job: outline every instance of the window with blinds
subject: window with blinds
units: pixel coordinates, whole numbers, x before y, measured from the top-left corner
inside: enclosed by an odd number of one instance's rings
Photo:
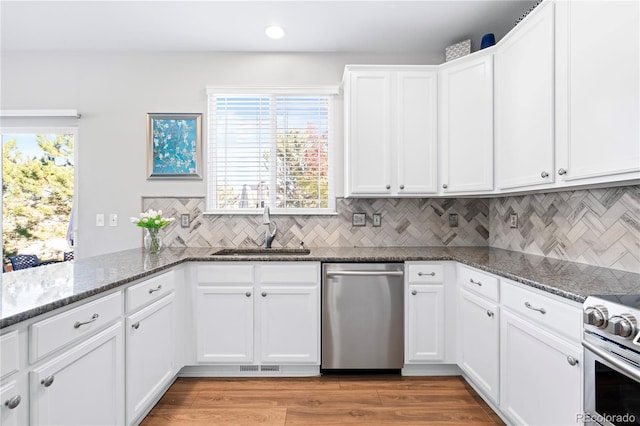
[[[237,213],[242,211],[251,212],[269,205],[273,212],[310,213],[335,212],[335,199],[331,182],[330,148],[331,120],[331,95],[281,94],[220,94],[209,91],[208,184],[207,211]]]

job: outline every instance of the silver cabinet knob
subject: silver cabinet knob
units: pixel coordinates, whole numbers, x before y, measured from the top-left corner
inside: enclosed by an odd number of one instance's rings
[[[41,384],[45,386],[45,387],[49,387],[53,384],[54,380],[54,376],[52,375],[41,380]]]
[[[389,184],[387,184],[386,187],[387,190],[391,188],[391,185]]]
[[[265,291],[264,291],[261,293],[262,297],[266,297],[267,296],[267,292]]]
[[[486,313],[488,317],[493,317],[494,315],[494,313],[492,311],[488,310],[487,309]]]
[[[20,395],[16,395],[5,401],[4,405],[8,407],[10,409],[15,409],[20,404],[21,400],[21,399]]]
[[[571,356],[567,356],[567,362],[572,366],[574,366],[578,364],[579,363],[577,359],[575,357]]]
[[[416,290],[412,290],[411,293],[413,295],[417,295],[417,291]]]
[[[399,186],[400,190],[404,190],[405,186],[403,185],[401,185]]]
[[[562,176],[563,175],[567,174],[567,170],[563,168],[561,168],[558,170],[558,174]]]
[[[442,187],[443,189],[447,189],[448,187],[448,185],[447,184],[443,184]]]
[[[251,297],[251,292],[249,291],[248,290],[245,294],[246,297]]]
[[[137,322],[131,325],[132,328],[137,330],[139,328],[140,324],[141,323]]]
[[[546,171],[542,171],[541,173],[541,177],[543,178],[547,178],[549,175]]]

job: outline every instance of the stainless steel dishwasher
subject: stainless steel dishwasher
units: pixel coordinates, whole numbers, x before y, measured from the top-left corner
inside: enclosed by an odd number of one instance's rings
[[[403,295],[404,279],[404,265],[400,263],[355,263],[345,264],[330,263],[323,265],[322,288],[322,353],[321,368],[326,369],[400,369],[403,365],[404,330],[404,299]]]

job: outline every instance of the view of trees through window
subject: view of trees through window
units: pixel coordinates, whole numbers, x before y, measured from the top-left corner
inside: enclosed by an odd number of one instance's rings
[[[71,250],[72,227],[70,223],[73,207],[74,185],[74,134],[2,134],[3,149],[2,182],[3,212],[3,255],[5,262],[8,257],[18,254],[36,254],[40,260],[62,259],[64,253]]]

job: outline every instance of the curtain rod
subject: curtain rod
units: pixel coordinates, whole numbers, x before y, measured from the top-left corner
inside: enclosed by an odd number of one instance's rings
[[[81,118],[81,114],[77,110],[73,109],[54,109],[50,110],[0,110],[0,117],[27,118],[33,117],[48,118]]]

